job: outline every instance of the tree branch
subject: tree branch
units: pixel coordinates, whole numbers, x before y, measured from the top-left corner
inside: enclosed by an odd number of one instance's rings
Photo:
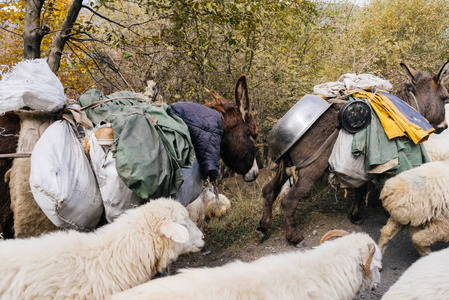
[[[85,8],[91,12],[95,15],[111,23],[123,28],[127,29],[138,36],[140,36],[140,34],[132,30],[131,27],[138,26],[140,25],[138,23],[129,25],[130,26],[126,26],[113,20],[108,18],[108,17],[102,15],[88,6],[84,5],[81,6],[84,8]],[[152,20],[147,21],[148,22]],[[144,24],[146,23],[141,23]]]
[[[23,37],[23,35],[8,29],[2,26],[0,26],[0,29],[12,34],[16,35],[20,37]]]
[[[55,36],[48,60],[49,65],[51,70],[56,74],[58,70],[60,65],[60,61],[63,49],[68,40],[68,36],[72,30],[73,26],[77,19],[80,11],[83,6],[82,4],[82,0],[73,0],[70,6],[66,16],[63,23]]]

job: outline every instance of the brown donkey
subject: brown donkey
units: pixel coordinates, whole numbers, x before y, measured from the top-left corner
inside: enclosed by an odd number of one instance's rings
[[[220,155],[226,165],[239,174],[243,175],[245,181],[252,181],[256,179],[259,173],[255,157],[255,150],[254,141],[257,137],[258,133],[256,124],[250,108],[246,76],[242,75],[237,81],[235,89],[235,102],[228,102],[214,91],[210,91],[213,101],[204,105],[219,112],[222,117],[223,134],[221,140]],[[0,214],[11,215],[8,199],[10,194],[14,216],[21,216],[14,221],[15,237],[24,238],[55,230],[56,228],[46,217],[36,204],[30,190],[28,180],[30,167],[28,158],[16,158],[11,169],[11,176],[10,185],[11,193],[4,193],[0,194]],[[17,142],[13,144],[2,142],[2,147],[11,146],[10,153],[15,151]],[[33,112],[28,112],[23,118],[34,118]],[[41,123],[35,122],[29,126],[38,128]],[[1,125],[6,116],[0,116]],[[30,152],[38,137],[31,144]],[[14,122],[19,128],[19,119]]]
[[[266,238],[272,219],[272,207],[283,185],[289,177],[286,173],[286,167],[299,165],[313,155],[317,150],[335,130],[337,125],[337,109],[331,107],[323,114],[319,118],[303,136],[280,158],[275,177],[264,186],[262,191],[263,203],[263,215],[259,223],[258,232],[261,239]],[[416,71],[401,62],[401,66],[405,71],[411,83],[402,83],[394,93],[400,98],[419,111],[435,129],[435,133],[439,133],[447,128],[444,105],[449,96],[444,84],[449,72],[449,61],[443,65],[435,76]],[[296,230],[294,215],[300,201],[304,199],[314,184],[328,168],[328,160],[336,139],[334,139],[321,155],[314,162],[298,171],[298,179],[287,194],[280,200],[283,209],[287,240],[294,245],[300,242],[305,238]],[[351,221],[358,221],[360,217],[360,206],[362,202],[363,192],[367,190],[365,186],[356,190],[356,196],[350,212]]]

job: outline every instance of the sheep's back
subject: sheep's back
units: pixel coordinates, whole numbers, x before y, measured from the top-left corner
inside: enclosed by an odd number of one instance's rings
[[[449,172],[449,162],[432,162],[399,174],[394,177],[387,180],[381,192],[380,198],[384,207],[396,221],[404,225],[418,226],[427,222],[435,220],[439,218],[447,218],[449,209]]]
[[[390,287],[388,291],[383,295],[382,300],[411,299],[449,299],[449,290],[447,287],[449,268],[449,249],[445,249],[433,253],[428,256],[422,257],[406,270],[396,283]]]

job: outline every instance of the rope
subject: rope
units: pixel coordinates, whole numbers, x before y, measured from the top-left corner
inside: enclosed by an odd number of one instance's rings
[[[25,152],[21,153],[12,153],[4,154],[0,154],[0,159],[3,158],[27,158],[31,157],[31,153]]]
[[[420,109],[416,98],[414,94],[410,91],[409,92],[413,99],[415,103],[418,113],[420,113]]]

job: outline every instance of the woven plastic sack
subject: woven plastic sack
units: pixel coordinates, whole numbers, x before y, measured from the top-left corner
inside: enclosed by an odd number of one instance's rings
[[[358,156],[353,155],[351,150],[352,146],[353,134],[350,133],[343,129],[340,129],[339,133],[331,154],[328,160],[330,169],[332,173],[329,179],[332,184],[341,188],[355,188],[359,187],[370,180],[371,177],[366,170],[365,159],[365,155],[362,154]]]
[[[26,60],[18,63],[12,70],[1,74],[0,89],[0,113],[27,107],[35,110],[47,112],[55,112],[61,110],[67,103],[67,99],[64,93],[64,89],[58,78],[50,69],[45,59],[36,59],[34,60]]]
[[[56,121],[47,128],[36,144],[32,152],[31,160],[30,185],[33,195],[37,203],[52,223],[59,227],[84,231],[94,229],[99,222],[103,211],[103,205],[95,177],[88,160],[78,139],[70,124],[66,121]]]
[[[202,179],[200,167],[198,162],[195,158],[192,168],[181,168],[181,172],[184,180],[182,184],[176,193],[174,199],[179,202],[183,205],[186,206],[196,199],[201,193],[204,181]]]
[[[110,146],[101,146],[93,133],[89,136],[89,153],[91,164],[97,180],[103,202],[106,218],[108,222],[112,222],[118,216],[128,209],[137,207],[143,203],[143,200],[131,191],[119,176],[116,169],[115,159],[112,151],[108,151]]]

